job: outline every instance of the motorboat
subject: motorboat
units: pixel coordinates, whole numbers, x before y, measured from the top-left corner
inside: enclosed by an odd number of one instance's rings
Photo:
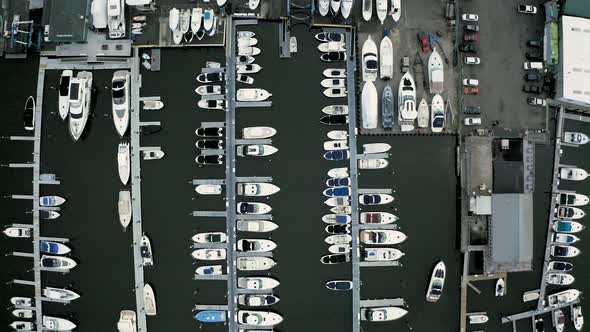
[[[444,287],[445,280],[446,276],[446,266],[443,261],[438,261],[433,270],[431,276],[427,290],[426,295],[426,300],[429,302],[437,302],[442,294]]]
[[[319,12],[321,16],[325,16],[328,14],[330,7],[330,0],[318,0],[318,12]]]
[[[505,283],[503,278],[499,278],[496,283],[495,288],[495,296],[498,297],[503,297],[505,294]]]
[[[349,177],[348,167],[340,167],[338,168],[334,168],[330,169],[327,173],[328,176],[332,178],[342,178]]]
[[[70,84],[73,74],[73,70],[63,70],[60,78],[59,89],[59,99],[58,97],[59,114],[61,119],[64,120],[67,118],[69,111],[70,86]]]
[[[333,188],[336,187],[348,187],[351,185],[351,181],[350,177],[344,177],[342,178],[331,178],[327,180],[326,181],[326,186]]]
[[[330,140],[332,141],[327,141],[323,143],[324,150],[328,151],[341,150],[346,150],[349,148],[347,142],[347,140]]]
[[[581,252],[578,248],[572,246],[568,246],[552,245],[551,248],[551,254],[553,257],[560,258],[566,258],[578,256]]]
[[[237,205],[237,213],[240,214],[265,214],[269,213],[272,209],[271,206],[265,203],[255,202],[239,202]]]
[[[350,15],[353,5],[353,0],[341,0],[341,7],[340,11],[344,19],[348,19],[348,18]]]
[[[236,37],[239,38],[246,38],[244,37],[251,38],[256,36],[256,34],[254,32],[250,31],[237,31],[236,33]]]
[[[555,210],[555,216],[558,218],[579,219],[584,217],[585,216],[585,212],[579,208],[575,207],[565,206],[558,206]]]
[[[335,245],[330,245],[328,249],[329,252],[334,254],[341,253],[346,253],[351,251],[351,247],[350,244],[333,244]],[[343,226],[341,225],[329,225],[326,227],[333,226]]]
[[[201,233],[196,233],[192,238],[192,242],[204,244],[209,243],[225,243],[227,240],[227,235],[223,232],[205,232]]]
[[[408,238],[405,234],[400,231],[394,230],[364,230],[360,232],[360,241],[365,244],[384,245],[393,245],[398,244],[403,242]]]
[[[223,110],[223,100],[205,99],[203,99],[197,102],[198,107],[205,109],[218,110]]]
[[[352,220],[350,215],[332,214],[327,214],[323,216],[322,217],[322,221],[329,224],[349,224]]]
[[[119,219],[122,226],[124,230],[126,230],[131,221],[132,213],[131,199],[131,195],[130,191],[126,190],[121,190],[123,191],[119,191],[118,208]]]
[[[279,187],[271,183],[257,182],[248,182],[244,183],[237,183],[237,194],[247,196],[269,196],[274,194],[280,191]]]
[[[253,326],[270,327],[274,326],[281,323],[284,317],[276,313],[267,311],[240,310],[238,309],[237,316],[237,320],[239,324],[249,325]]]
[[[26,308],[30,308],[33,306],[33,302],[32,298],[26,297],[13,297],[10,299],[10,303],[15,306],[20,307]]]
[[[275,147],[270,145],[262,144],[255,144],[251,145],[237,145],[236,148],[238,156],[256,156],[258,157],[271,155],[277,152],[279,150]]]
[[[280,298],[274,295],[270,294],[239,294],[238,297],[238,304],[240,305],[252,307],[270,306],[279,302]]]
[[[351,214],[352,212],[352,207],[350,206],[335,206],[331,208],[330,207],[330,211],[333,213],[338,214]]]
[[[393,248],[365,248],[362,252],[362,258],[366,261],[394,261],[399,259],[405,254],[401,250]]]
[[[380,20],[382,25],[383,25],[388,13],[388,0],[376,0],[376,10],[378,19]]]
[[[197,87],[195,90],[196,93],[202,96],[217,95],[221,94],[221,86],[219,85],[204,85]]]
[[[559,286],[571,285],[575,280],[575,279],[572,274],[564,273],[548,273],[546,277],[546,280],[547,284],[554,285],[561,285]]]
[[[330,3],[330,7],[335,16],[336,15],[337,15],[340,9],[341,5],[341,0],[331,0]]]
[[[54,255],[63,255],[67,254],[71,252],[71,249],[66,245],[62,243],[53,241],[47,241],[43,240],[39,243],[40,247],[40,251],[43,253]]]
[[[66,319],[57,317],[43,315],[42,319],[43,329],[51,331],[70,331],[75,329],[77,325],[70,321]]]
[[[196,79],[198,82],[203,83],[211,83],[220,82],[224,80],[224,74],[221,72],[213,72],[211,73],[203,73],[198,75]]]
[[[590,139],[586,134],[578,132],[565,132],[564,134],[563,141],[566,143],[582,145],[587,144]]]
[[[561,220],[559,221],[554,222],[552,227],[555,232],[566,233],[577,233],[581,231],[585,228],[580,222]]]
[[[324,53],[320,56],[320,60],[330,63],[335,62],[345,61],[347,58],[346,52],[340,51],[336,51],[338,52],[332,52]]]
[[[361,308],[360,316],[361,320],[374,322],[391,321],[396,320],[406,315],[408,311],[402,308],[397,307],[393,306],[388,306],[386,307],[367,307]]]
[[[236,66],[237,74],[252,74],[260,72],[262,68],[260,65],[256,64],[245,64],[243,65],[238,65]]]
[[[42,291],[43,296],[48,298],[51,299],[63,301],[72,301],[77,299],[80,298],[80,295],[72,290],[61,288],[45,287]]]
[[[279,281],[273,278],[269,277],[237,277],[237,286],[239,289],[258,290],[268,290],[276,288],[280,283]]]
[[[401,0],[391,0],[391,8],[390,12],[394,21],[397,22],[398,22],[401,17]]]
[[[431,111],[431,129],[433,133],[440,133],[444,129],[445,123],[445,115],[444,102],[440,94],[435,94],[432,100]]]
[[[129,110],[130,106],[129,97],[129,87],[130,73],[127,71],[115,71],[112,80],[112,112],[114,124],[119,136],[123,137],[129,125]]]
[[[251,88],[241,88],[243,89],[238,89],[236,95],[236,100],[239,101],[263,101],[267,99],[273,95],[269,93],[269,92],[263,89]]]
[[[258,41],[257,38],[249,37],[238,37],[237,39],[237,43],[238,47],[249,47],[257,45]]]
[[[362,73],[363,81],[374,81],[377,79],[379,66],[378,59],[378,51],[377,46],[370,36],[368,36],[362,47]]]
[[[201,137],[222,137],[225,135],[224,131],[224,127],[202,127],[195,130],[195,132],[196,136]]]
[[[192,9],[191,16],[190,25],[190,29],[194,37],[197,33],[201,28],[202,24],[203,13],[203,9],[199,7],[197,7]]]
[[[130,148],[129,143],[123,142],[118,145],[117,159],[118,167],[118,171],[119,177],[123,185],[127,185],[130,175]]]
[[[238,47],[238,56],[244,56],[242,55],[249,56],[256,56],[260,54],[261,52],[261,50],[257,47]]]
[[[580,297],[581,293],[578,289],[567,289],[559,292],[548,295],[547,302],[548,305],[551,306],[561,305],[573,302]]]
[[[346,50],[346,44],[342,41],[328,41],[326,42],[320,43],[317,48],[320,52],[324,53],[333,52],[345,52]]]
[[[223,164],[224,159],[224,155],[200,155],[195,158],[195,162],[199,165],[219,165]]]
[[[30,131],[34,130],[35,126],[35,116],[36,112],[35,99],[31,96],[29,96],[26,101],[25,104],[23,115],[24,129],[28,131]]]
[[[398,217],[390,213],[386,212],[362,212],[360,215],[360,224],[390,224],[398,220]]]
[[[554,233],[553,236],[553,242],[557,244],[564,244],[566,245],[575,243],[579,241],[581,239],[577,237],[577,236],[569,234],[561,233]]]
[[[222,265],[209,265],[205,266],[202,266],[198,267],[195,271],[197,275],[211,276],[212,275],[220,275],[224,272],[223,271]]]
[[[444,67],[442,58],[438,52],[436,47],[433,47],[432,52],[428,60],[428,72],[430,91],[431,94],[441,94],[444,89]]]
[[[585,179],[588,177],[588,173],[583,169],[574,167],[562,167],[561,166],[559,175],[561,179],[576,181],[580,181]]]
[[[271,232],[277,229],[278,225],[272,221],[264,220],[237,220],[237,230],[243,232],[249,232],[262,233]]]
[[[564,331],[565,323],[565,315],[561,309],[556,309],[558,310],[553,311],[552,315],[553,321],[553,325],[555,329],[556,332],[562,332]]]
[[[219,8],[220,7],[221,7],[225,5],[227,1],[228,0],[218,0],[216,1]]]
[[[108,22],[109,38],[114,39],[122,38],[126,35],[125,12],[125,5],[124,0],[107,0],[107,10]]]
[[[34,325],[32,322],[26,321],[15,321],[8,325],[11,327],[11,328],[17,331],[30,331],[34,330]]]
[[[145,283],[147,284],[144,284],[143,292],[144,300],[144,307],[146,315],[151,316],[157,315],[157,311],[155,295],[154,291],[152,287],[149,283]]]
[[[256,59],[252,56],[242,55],[243,56],[238,56],[236,59],[236,65],[242,65],[253,64],[253,63],[255,60]]]
[[[89,115],[91,103],[91,93],[93,77],[92,73],[86,71],[82,71],[77,74],[76,78],[72,78],[70,86],[69,113],[69,131],[74,141],[77,142],[81,136],[87,123]]]
[[[137,316],[135,312],[136,311],[128,310],[121,310],[119,319],[117,323],[117,328],[119,332],[137,332]]]
[[[41,255],[40,266],[49,270],[59,272],[68,272],[72,269],[77,266],[77,263],[72,259],[68,257],[48,255]]]
[[[346,78],[346,69],[345,69],[329,68],[331,69],[326,69],[322,72],[324,77],[329,78]]]
[[[195,144],[196,147],[202,150],[209,149],[218,150],[222,150],[224,147],[224,142],[223,140],[215,139],[204,139],[200,140],[197,140]]]
[[[45,219],[50,220],[56,219],[61,215],[59,212],[55,211],[40,210],[39,212],[39,216],[41,219]]]
[[[325,228],[326,233],[331,234],[329,235],[346,234],[350,234],[350,224],[330,224],[332,225],[327,225]],[[329,250],[332,253],[338,253],[351,251],[350,250],[350,247],[348,247],[349,250],[340,250],[343,248],[338,248],[338,250],[334,250],[337,252],[333,252]],[[348,245],[338,245],[346,247]]]
[[[227,318],[227,314],[226,311],[210,310],[204,310],[206,311],[202,311],[198,312],[195,316],[195,319],[200,322],[207,323],[212,323],[225,322]]]
[[[324,153],[323,157],[327,160],[338,161],[346,160],[350,158],[350,154],[348,150],[332,150],[334,151],[329,151]]]
[[[350,261],[350,253],[341,253],[339,254],[331,254],[323,255],[320,260],[321,263],[330,265],[333,264],[337,264],[346,263]]]
[[[250,10],[255,10],[258,6],[260,2],[260,0],[248,0],[248,6]]]
[[[378,95],[375,86],[372,81],[367,81],[364,85],[361,94],[361,107],[362,129],[376,129],[378,122]]]
[[[363,205],[381,205],[388,204],[392,202],[393,202],[394,198],[392,195],[386,194],[362,194],[360,195],[359,196],[359,203]]]
[[[142,264],[145,268],[145,266],[149,266],[149,267],[153,266],[153,255],[151,242],[148,236],[144,234],[140,239],[140,255],[142,259]]]
[[[569,262],[559,261],[550,261],[548,265],[548,271],[553,272],[569,272],[573,270],[573,264]]]
[[[402,131],[410,131],[414,129],[413,122],[417,118],[416,101],[416,87],[415,82],[410,72],[408,70],[401,78],[398,90],[398,120],[401,126]]]
[[[236,265],[239,271],[264,271],[269,270],[277,264],[272,258],[266,257],[238,257]]]
[[[327,205],[331,207],[344,206],[349,206],[350,204],[350,202],[349,197],[332,197],[327,199],[323,202]]]
[[[347,234],[338,234],[334,235],[331,235],[325,238],[325,242],[328,244],[333,245],[343,244],[347,244],[351,243],[352,239],[351,235]]]
[[[348,106],[346,105],[330,105],[328,106],[327,106],[322,109],[322,113],[329,115],[347,115],[348,113]],[[347,136],[346,132],[345,133]]]
[[[237,250],[245,252],[269,252],[277,248],[277,244],[271,240],[263,239],[240,239],[237,243]]]
[[[422,98],[418,106],[417,115],[417,126],[420,128],[426,128],[430,125],[429,120],[430,116],[429,115],[429,108],[428,103],[425,98]]]
[[[151,100],[147,101],[143,101],[143,109],[146,110],[159,110],[163,108],[164,107],[164,103],[162,101],[158,100]]]
[[[39,199],[39,205],[42,207],[57,207],[65,203],[66,199],[60,196],[52,195],[50,196],[41,196]]]
[[[582,206],[587,205],[590,201],[589,197],[587,195],[572,193],[561,193],[557,195],[556,199],[556,203],[560,205],[575,206]]]
[[[471,315],[468,315],[469,323],[470,324],[481,324],[486,323],[489,319],[489,317],[487,315],[483,314],[475,314]]]
[[[203,24],[203,27],[204,31],[208,32],[213,30],[214,23],[215,19],[215,15],[213,9],[205,9],[203,12],[202,20]]]
[[[257,127],[247,127],[242,129],[241,134],[242,138],[245,139],[264,139],[269,138],[273,136],[277,133],[277,130],[271,127],[267,127],[259,126]]]
[[[536,290],[525,291],[522,296],[523,303],[524,302],[528,302],[536,300],[538,300],[540,296],[539,291],[538,289]]]
[[[179,19],[180,14],[179,16],[180,11],[176,8],[174,6],[169,12],[169,26],[172,31],[176,30],[178,29]]]
[[[33,318],[33,310],[31,309],[16,309],[11,312],[14,317],[19,318],[25,319],[29,319]],[[20,327],[18,330],[22,330]]]
[[[372,4],[373,0],[361,0],[362,2],[362,16],[365,21],[370,21],[372,14]]]
[[[3,230],[4,234],[9,237],[16,238],[28,238],[32,236],[32,230],[31,228],[21,227],[8,227]]]
[[[326,115],[319,119],[321,123],[327,125],[343,125],[348,123],[348,115]]]
[[[574,327],[577,331],[581,331],[583,327],[584,323],[584,319],[582,311],[581,305],[577,304],[572,306],[571,311],[571,320],[573,321]]]
[[[345,41],[345,36],[343,33],[327,32],[320,32],[315,35],[316,40],[320,41],[321,42],[340,42],[344,43]]]
[[[331,197],[347,197],[351,195],[351,188],[346,186],[342,187],[335,187],[329,188],[323,191],[324,196]]]
[[[384,153],[390,150],[391,149],[391,145],[386,143],[370,143],[366,144],[363,144],[363,153],[366,154],[380,153]]]
[[[236,81],[242,83],[246,84],[250,84],[250,85],[254,83],[254,78],[250,76],[243,74],[237,74],[236,77]]]
[[[226,258],[226,249],[195,249],[191,254],[195,259],[200,260],[212,261],[215,260],[225,260]]]
[[[325,88],[345,89],[346,86],[345,79],[323,79],[320,83],[321,86]]]

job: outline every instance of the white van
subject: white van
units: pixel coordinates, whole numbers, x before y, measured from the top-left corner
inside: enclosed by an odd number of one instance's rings
[[[477,117],[470,117],[464,119],[464,124],[467,126],[474,126],[481,125],[481,118]]]
[[[525,70],[542,70],[543,68],[543,63],[541,62],[525,62],[523,66]]]

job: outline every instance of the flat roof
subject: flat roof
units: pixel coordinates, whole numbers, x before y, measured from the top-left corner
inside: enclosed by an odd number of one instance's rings
[[[568,0],[562,3],[564,7],[563,11],[565,15],[583,17],[590,18],[590,7],[588,4],[588,0]]]
[[[561,26],[562,30],[561,37],[562,42],[561,69],[561,89],[558,93],[560,97],[567,100],[586,104],[590,104],[590,19],[568,16],[562,16],[562,22]]]
[[[48,39],[52,42],[82,42],[86,41],[87,31],[87,18],[89,11],[88,0],[80,0],[76,1],[66,0],[52,0],[48,2],[49,6],[46,6],[45,10],[48,10],[48,16],[49,34]]]

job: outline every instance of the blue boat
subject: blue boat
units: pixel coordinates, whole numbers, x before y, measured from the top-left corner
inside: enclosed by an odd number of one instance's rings
[[[348,177],[344,177],[346,178],[331,178],[326,181],[326,185],[329,187],[333,187],[350,186],[350,178]]]
[[[51,254],[61,255],[69,253],[71,251],[70,248],[65,245],[61,243],[50,241],[40,241],[40,251],[44,253]]]
[[[333,151],[329,151],[324,154],[323,157],[328,160],[332,160],[336,161],[345,160],[349,159],[350,155],[348,150],[335,150]]]
[[[337,187],[333,188],[329,188],[325,190],[324,190],[323,194],[328,197],[341,197],[350,196],[351,192],[350,187]]]
[[[210,310],[205,310],[207,311],[202,311],[198,312],[195,316],[195,318],[197,321],[209,323],[224,322],[226,321],[226,312],[224,311]]]

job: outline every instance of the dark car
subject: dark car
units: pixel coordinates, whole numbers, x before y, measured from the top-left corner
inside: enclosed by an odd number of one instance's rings
[[[480,114],[481,112],[481,108],[478,106],[466,106],[464,109],[464,113],[467,114]]]
[[[463,52],[477,54],[477,49],[476,45],[467,43],[464,43],[459,46],[459,50]]]
[[[539,86],[531,85],[523,85],[523,92],[528,93],[539,94],[541,93],[541,89]]]
[[[537,48],[541,48],[542,46],[542,42],[539,40],[528,40],[526,44],[527,44],[528,47]]]
[[[479,25],[469,24],[464,26],[464,30],[468,32],[478,32],[479,30]]]
[[[419,32],[417,35],[418,40],[420,45],[423,52],[429,52],[431,51],[430,44],[429,35],[423,32]]]
[[[528,81],[533,82],[537,82],[541,81],[542,77],[540,74],[536,73],[527,73],[524,77],[525,80]]]
[[[525,56],[527,60],[536,61],[542,61],[543,59],[543,55],[537,52],[527,52],[526,51]]]
[[[463,40],[467,42],[478,42],[479,40],[478,35],[475,33],[467,33],[463,35]]]

